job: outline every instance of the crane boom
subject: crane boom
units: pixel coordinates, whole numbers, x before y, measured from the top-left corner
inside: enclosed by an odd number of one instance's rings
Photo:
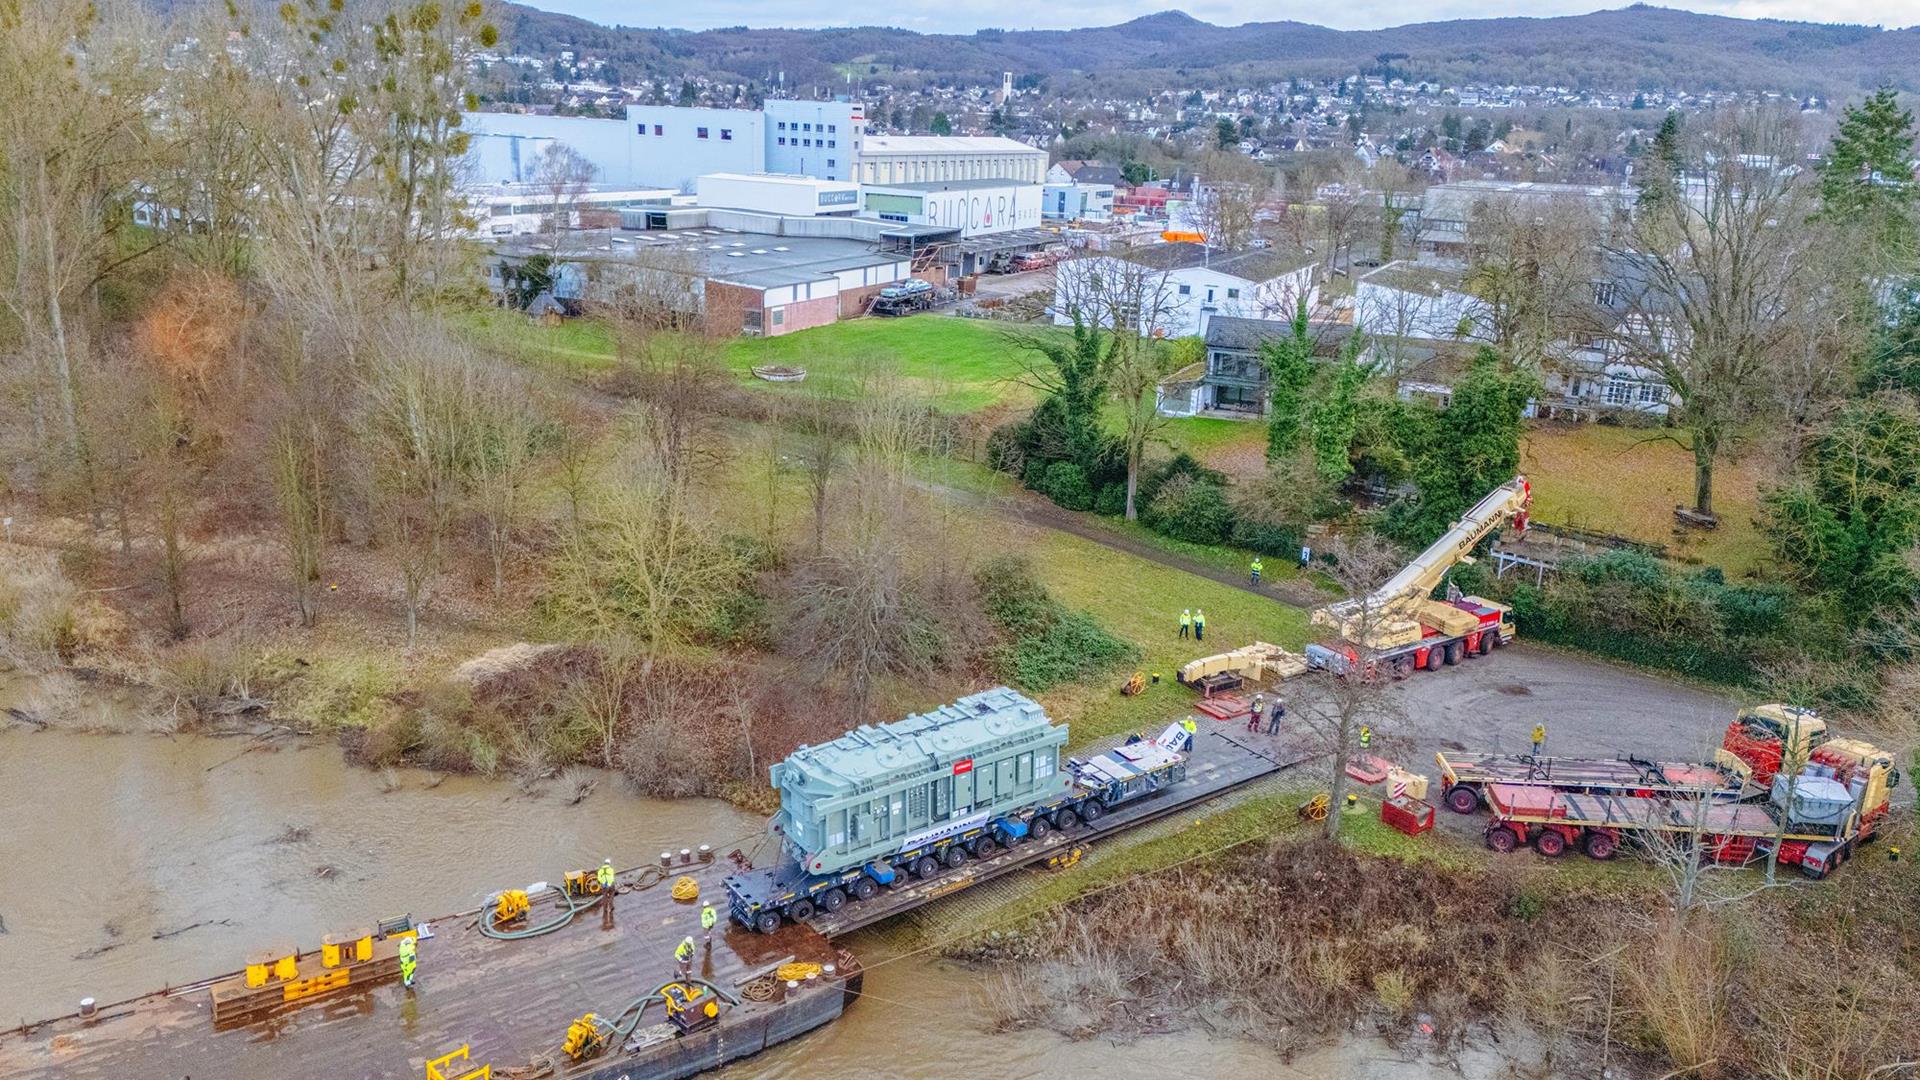
[[[1530,485],[1524,476],[1517,476],[1488,493],[1421,554],[1365,598],[1351,598],[1317,609],[1313,620],[1316,624],[1344,632],[1351,640],[1359,631],[1355,624],[1364,613],[1377,628],[1370,636],[1379,636],[1383,630],[1398,638],[1410,632],[1418,636],[1417,626],[1407,625],[1420,620],[1427,598],[1452,567],[1469,558],[1472,549],[1494,531],[1512,520],[1524,533],[1531,499]]]

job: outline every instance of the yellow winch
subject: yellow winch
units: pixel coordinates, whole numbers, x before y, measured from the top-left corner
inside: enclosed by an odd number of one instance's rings
[[[703,1029],[717,1022],[721,1007],[717,996],[709,994],[700,984],[676,982],[663,985],[660,994],[666,1006],[669,1021],[683,1033],[689,1033]]]
[[[562,1049],[573,1060],[578,1061],[597,1053],[606,1045],[607,1035],[597,1014],[590,1012],[571,1022]]]
[[[498,895],[494,916],[495,924],[504,924],[527,915],[530,910],[530,902],[527,892],[523,890],[507,890]]]

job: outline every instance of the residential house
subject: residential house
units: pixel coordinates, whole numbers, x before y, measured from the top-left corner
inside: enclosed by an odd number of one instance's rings
[[[1054,163],[1045,174],[1041,216],[1050,221],[1106,221],[1112,218],[1116,190],[1123,182],[1119,168],[1095,161],[1068,160]]]
[[[1164,416],[1210,415],[1219,417],[1255,419],[1266,415],[1270,405],[1270,378],[1262,350],[1264,343],[1292,335],[1290,320],[1216,316],[1208,321],[1205,337],[1206,359],[1172,375],[1157,388],[1157,410]],[[1314,323],[1310,328],[1317,356],[1335,356],[1354,331],[1351,326],[1337,323]]]
[[[1130,308],[1141,334],[1158,337],[1203,336],[1210,319],[1217,316],[1264,319],[1290,317],[1303,297],[1310,307],[1319,304],[1318,257],[1301,249],[1271,247],[1232,252],[1214,251],[1197,243],[1158,243],[1140,247],[1118,248],[1065,263],[1056,271],[1055,322],[1062,325],[1073,323],[1076,310],[1083,320],[1109,326],[1113,314],[1090,310],[1119,302]]]

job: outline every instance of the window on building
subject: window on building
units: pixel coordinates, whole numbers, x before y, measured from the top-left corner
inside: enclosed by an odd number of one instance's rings
[[[1597,306],[1611,308],[1618,302],[1618,288],[1617,283],[1608,281],[1595,281],[1594,286],[1594,300]]]
[[[1191,295],[1191,286],[1186,284],[1182,284],[1178,286],[1178,294],[1184,296]]]
[[[810,123],[806,123],[802,125],[803,131],[812,131],[814,126]]]
[[[828,159],[826,164],[829,169],[836,167],[837,162],[833,159]]]
[[[813,140],[809,138],[810,139],[802,139],[802,145],[806,147],[811,147],[813,144]]]
[[[1209,287],[1206,294],[1206,303],[1213,303],[1215,299],[1215,288]]]
[[[709,129],[705,127],[696,127],[696,137],[699,139],[709,139]]]
[[[1630,404],[1632,391],[1632,384],[1626,380],[1610,379],[1605,386],[1603,397],[1606,403],[1610,405],[1623,406]]]
[[[787,141],[786,137],[779,137],[777,141],[778,146],[783,146],[787,145]]]
[[[637,134],[645,136],[647,132],[647,126],[644,122],[637,125]]]
[[[837,147],[837,140],[827,140],[826,145],[831,148]]]
[[[723,141],[732,141],[732,133],[731,129],[720,129],[720,136]]]
[[[833,133],[837,132],[837,126],[830,124],[826,126],[826,130],[830,133]]]
[[[1226,293],[1227,299],[1232,300],[1238,299],[1240,296],[1240,290],[1237,288],[1229,288]]]
[[[771,311],[771,321],[772,325],[777,326],[783,325],[784,321],[784,308],[773,308]]]
[[[658,137],[663,136],[663,125],[655,124],[653,130],[654,136]]]
[[[1660,402],[1663,396],[1661,386],[1654,383],[1648,382],[1639,384],[1638,391],[1638,401],[1643,404],[1656,404]]]
[[[787,129],[787,123],[781,120],[777,125],[777,130],[783,131]]]

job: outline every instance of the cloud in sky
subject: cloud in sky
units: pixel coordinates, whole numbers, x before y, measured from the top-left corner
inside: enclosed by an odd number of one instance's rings
[[[1337,6],[1276,5],[1267,0],[1064,0],[1040,6],[1025,0],[988,0],[910,8],[863,9],[850,21],[845,9],[813,0],[705,0],[699,5],[666,4],[651,0],[532,0],[533,6],[611,24],[699,29],[738,25],[761,27],[815,27],[848,25],[859,22],[894,26],[926,33],[969,33],[979,28],[1048,29],[1110,25],[1174,6],[1211,23],[1230,26],[1252,21],[1297,20],[1347,29],[1365,29],[1449,19],[1580,14],[1597,8],[1596,0],[1353,0]],[[1920,25],[1920,9],[1913,0],[1667,0],[1664,6],[1737,17],[1876,24],[1892,27]]]

